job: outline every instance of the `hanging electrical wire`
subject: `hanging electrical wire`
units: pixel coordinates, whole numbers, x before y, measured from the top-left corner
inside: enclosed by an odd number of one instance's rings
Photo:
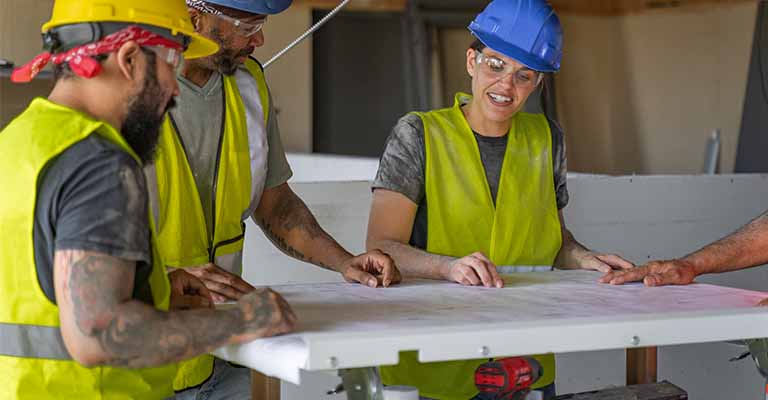
[[[265,63],[263,67],[266,69],[274,62],[311,35],[321,27],[328,21],[332,18],[346,6],[351,0],[344,0],[336,7],[307,31],[295,40]]]

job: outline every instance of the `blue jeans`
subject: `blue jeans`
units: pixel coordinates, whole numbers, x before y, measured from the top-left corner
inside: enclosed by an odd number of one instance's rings
[[[235,367],[223,360],[216,358],[214,364],[214,370],[212,376],[205,382],[202,385],[179,392],[168,400],[251,400],[251,374],[250,369]]]

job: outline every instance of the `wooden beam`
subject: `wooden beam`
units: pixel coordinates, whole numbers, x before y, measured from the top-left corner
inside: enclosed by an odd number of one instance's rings
[[[357,11],[382,12],[405,12],[407,0],[352,0],[344,10]],[[318,9],[330,9],[334,8],[340,4],[340,0],[297,0],[294,4],[304,5]]]
[[[603,16],[615,16],[633,14],[662,9],[671,9],[704,5],[713,6],[749,2],[753,2],[756,0],[592,0],[588,1],[580,0],[550,0],[550,2],[559,13],[580,15]]]
[[[252,398],[262,400],[280,400],[281,395],[280,386],[280,380],[265,376],[255,371],[252,371],[252,376],[251,380],[252,384]]]
[[[657,347],[650,347],[648,348],[626,349],[626,384],[631,385],[657,383]]]

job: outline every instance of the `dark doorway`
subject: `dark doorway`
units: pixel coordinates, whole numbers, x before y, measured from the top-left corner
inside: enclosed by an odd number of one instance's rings
[[[768,173],[768,158],[766,154],[768,150],[768,47],[768,3],[761,1],[759,5],[756,27],[754,37],[752,54],[741,128],[739,140],[735,171],[739,173]]]
[[[317,153],[377,157],[381,155],[388,134],[399,118],[410,111],[406,91],[406,64],[404,60],[402,14],[345,12],[338,15],[315,35],[313,45],[314,141],[313,150]],[[314,11],[313,18],[316,22],[326,15],[327,11]]]

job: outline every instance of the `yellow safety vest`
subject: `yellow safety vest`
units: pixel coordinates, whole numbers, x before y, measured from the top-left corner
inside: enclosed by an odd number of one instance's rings
[[[0,290],[4,294],[0,306],[0,384],[3,399],[161,399],[173,394],[171,383],[176,370],[175,365],[146,369],[127,369],[106,367],[86,368],[73,361],[65,346],[60,332],[59,309],[45,295],[39,284],[35,263],[33,235],[38,182],[42,172],[49,162],[73,145],[93,134],[97,134],[117,145],[139,162],[138,158],[119,133],[109,125],[39,97],[0,133],[0,186],[5,192],[0,198],[0,238]],[[170,287],[163,264],[155,262],[149,279],[155,304],[158,309],[168,310]]]
[[[159,142],[155,170],[157,182],[157,194],[152,200],[152,208],[158,221],[158,243],[160,252],[167,266],[178,268],[192,267],[214,263],[233,273],[240,273],[245,229],[242,216],[251,204],[251,180],[250,157],[245,108],[234,76],[223,76],[225,101],[222,132],[219,145],[213,196],[213,226],[208,230],[199,194],[181,137],[173,120],[169,115],[164,123]],[[214,358],[208,354],[181,363],[174,384],[174,389],[178,391],[197,386],[205,382],[212,375]],[[263,72],[259,64],[249,58],[245,64],[258,86],[266,123],[269,113],[269,97]]]
[[[426,155],[425,178],[428,217],[427,252],[461,258],[478,251],[485,253],[496,265],[551,265],[559,252],[562,240],[554,187],[551,133],[547,120],[543,115],[520,113],[513,116],[495,206],[490,191],[476,140],[460,108],[460,99],[469,95],[457,94],[455,107],[419,114],[424,124]],[[414,351],[401,354],[399,366],[382,368],[382,376],[386,384],[402,384],[418,387],[422,396],[445,400],[467,400],[478,393],[474,381],[475,368],[489,359],[420,364]],[[544,387],[554,382],[555,372],[554,354],[535,356],[542,363],[545,373],[534,388]]]

